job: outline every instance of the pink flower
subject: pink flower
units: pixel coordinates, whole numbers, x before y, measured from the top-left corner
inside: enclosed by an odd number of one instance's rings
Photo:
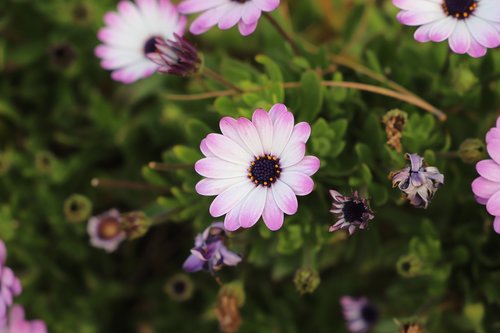
[[[47,333],[47,328],[44,322],[40,320],[36,320],[30,321],[25,320],[25,315],[24,308],[20,305],[15,304],[10,310],[8,320],[4,323],[4,327],[0,323],[0,333]]]
[[[154,73],[159,66],[147,58],[147,54],[155,51],[155,39],[158,37],[172,40],[174,34],[183,35],[187,21],[186,17],[180,15],[175,6],[171,4],[169,0],[136,0],[137,5],[130,1],[121,1],[118,5],[118,12],[108,12],[104,17],[106,26],[99,31],[98,37],[104,44],[98,46],[95,50],[95,55],[101,59],[101,65],[104,69],[113,70],[112,79],[128,84],[149,76]]]
[[[7,256],[7,250],[5,244],[1,239],[0,241],[0,265],[1,265],[5,264]]]
[[[416,31],[414,37],[418,42],[441,42],[447,39],[453,52],[460,54],[468,53],[471,57],[481,57],[485,55],[488,48],[497,48],[500,44],[500,2],[496,0],[393,0],[393,4],[403,10],[397,14],[397,18],[402,24],[413,26],[420,26]]]
[[[282,227],[285,213],[289,215],[296,214],[298,207],[297,195],[302,196],[309,194],[313,189],[314,183],[310,177],[320,168],[320,160],[313,156],[305,156],[306,143],[310,135],[311,129],[308,123],[304,122],[294,125],[294,115],[282,104],[276,104],[267,112],[262,109],[255,110],[251,121],[245,118],[236,119],[229,117],[222,118],[220,124],[222,134],[210,134],[201,142],[200,149],[206,157],[196,162],[195,171],[206,178],[202,180],[196,185],[196,190],[199,194],[209,196],[217,195],[210,207],[210,213],[214,218],[225,215],[224,226],[228,231],[233,231],[241,227],[250,228],[262,217],[269,230],[277,230]]]
[[[12,270],[8,267],[0,265],[0,319],[5,317],[8,307],[12,305],[14,297],[19,295],[21,293],[22,289],[21,283]]]
[[[87,231],[91,238],[91,243],[94,247],[101,248],[109,252],[114,252],[126,237],[126,233],[122,230],[122,221],[120,213],[116,209],[112,209],[102,214],[94,217],[89,220],[87,227]]]
[[[488,153],[492,159],[482,160],[476,164],[476,169],[480,176],[472,182],[472,190],[476,197],[477,202],[486,206],[488,213],[495,217],[494,224],[494,230],[500,234],[500,116],[496,123],[496,127],[492,128],[486,135],[486,141]]]
[[[240,32],[244,37],[252,34],[255,30],[262,12],[273,12],[279,5],[281,0],[183,0],[178,7],[179,11],[184,14],[189,14],[203,12],[199,17],[194,20],[190,28],[191,33],[196,34],[201,34],[207,31],[211,28],[216,25],[223,30],[229,29],[233,27],[237,24]]]

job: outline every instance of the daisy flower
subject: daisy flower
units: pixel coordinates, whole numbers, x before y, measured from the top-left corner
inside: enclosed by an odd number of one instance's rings
[[[304,121],[294,126],[294,115],[282,104],[276,104],[267,112],[262,109],[255,110],[251,121],[245,118],[234,119],[226,116],[219,122],[222,134],[209,134],[201,143],[200,148],[205,157],[195,164],[195,171],[206,178],[202,180],[196,185],[196,190],[200,195],[216,196],[210,207],[210,213],[214,218],[225,215],[224,226],[228,231],[233,231],[241,227],[250,228],[262,217],[267,227],[273,231],[282,228],[285,214],[292,215],[296,213],[298,208],[297,195],[302,196],[309,194],[313,189],[314,183],[310,177],[320,168],[320,160],[313,156],[305,156],[306,144],[311,132],[310,125]]]
[[[147,58],[147,54],[155,52],[155,38],[173,39],[174,34],[183,35],[187,21],[186,17],[180,15],[175,6],[171,4],[169,0],[136,0],[136,3],[129,1],[120,1],[117,12],[108,12],[104,17],[106,26],[99,31],[98,38],[104,43],[95,49],[95,53],[101,60],[101,66],[105,69],[112,70],[112,79],[128,84],[140,79],[147,77],[154,73],[159,66]]]
[[[482,160],[476,164],[476,169],[480,176],[472,182],[472,190],[476,197],[477,202],[486,206],[488,213],[495,217],[493,226],[495,231],[500,234],[500,116],[496,123],[496,127],[494,127],[487,133],[486,138],[487,150],[491,159]]]
[[[401,9],[396,18],[403,24],[413,26],[420,26],[413,35],[418,42],[441,42],[448,39],[449,45],[453,52],[460,54],[468,53],[471,57],[480,57],[485,55],[488,48],[497,48],[500,44],[500,3],[496,0],[393,0],[393,4]]]
[[[365,297],[355,298],[348,296],[343,296],[340,301],[342,307],[343,313],[349,332],[356,333],[366,333],[375,325],[378,320],[378,311],[372,303]]]
[[[330,227],[329,231],[333,232],[346,228],[351,235],[358,229],[365,229],[367,226],[369,221],[374,218],[374,214],[370,207],[367,199],[359,195],[357,191],[353,193],[352,197],[344,196],[337,191],[333,190],[329,190],[333,200],[332,208],[330,212],[336,215],[337,219],[336,223]]]
[[[101,248],[109,252],[114,252],[126,237],[126,233],[122,228],[122,223],[120,213],[115,208],[100,215],[92,217],[89,221],[87,227],[87,231],[91,238],[91,243],[94,247]]]
[[[203,12],[199,17],[194,20],[190,28],[190,32],[194,34],[200,34],[204,33],[217,24],[221,30],[229,29],[237,25],[242,36],[248,36],[254,32],[261,16],[262,12],[273,12],[279,5],[281,0],[183,0],[178,7],[180,13],[189,14]]]
[[[0,323],[0,333],[47,333],[47,328],[44,322],[40,320],[27,321],[25,318],[25,313],[24,308],[20,305],[15,304],[10,310],[9,315],[7,319],[2,326]]]

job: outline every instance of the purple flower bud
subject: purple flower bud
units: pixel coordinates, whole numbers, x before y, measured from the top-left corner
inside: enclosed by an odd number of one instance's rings
[[[351,235],[358,229],[365,229],[367,226],[369,221],[374,218],[374,214],[370,207],[367,199],[359,195],[357,191],[354,191],[351,197],[344,196],[335,190],[330,190],[330,193],[333,199],[332,209],[329,211],[335,215],[337,220],[335,224],[330,227],[329,231],[334,232],[341,229],[347,229]]]
[[[444,175],[440,173],[436,167],[424,166],[424,159],[417,154],[406,154],[406,158],[410,160],[411,165],[410,166],[391,174],[393,187],[398,187],[406,196],[412,205],[418,208],[427,208],[430,200],[438,189],[444,184]]]
[[[156,38],[155,41],[156,52],[146,54],[148,58],[155,63],[160,66],[157,70],[160,73],[175,75],[184,77],[189,76],[197,72],[201,61],[198,55],[197,49],[184,38],[174,33],[173,39]]]
[[[236,266],[241,260],[240,256],[228,250],[224,243],[226,236],[226,232],[221,222],[217,222],[205,229],[203,233],[197,235],[195,239],[195,247],[191,250],[191,254],[183,264],[183,269],[188,272],[196,272],[202,270],[213,272],[221,269],[224,265],[229,266]]]

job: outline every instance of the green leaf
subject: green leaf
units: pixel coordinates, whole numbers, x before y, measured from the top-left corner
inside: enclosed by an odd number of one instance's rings
[[[299,113],[302,118],[308,121],[313,121],[317,116],[321,110],[321,108],[323,101],[323,89],[320,78],[315,71],[309,70],[304,73],[301,78],[301,85],[300,90],[301,98],[300,111]]]

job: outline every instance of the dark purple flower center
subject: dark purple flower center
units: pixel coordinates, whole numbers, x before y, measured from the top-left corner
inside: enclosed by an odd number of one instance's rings
[[[244,3],[250,0],[231,0],[231,1],[240,3]]]
[[[367,211],[367,210],[365,206],[362,202],[350,201],[346,201],[342,210],[343,214],[346,221],[350,223],[355,222],[361,222],[363,218],[363,213],[364,215]]]
[[[458,19],[464,19],[470,16],[478,6],[478,2],[474,0],[445,0],[443,4],[443,9],[447,15],[455,17]]]
[[[115,238],[121,231],[120,225],[119,221],[115,218],[110,217],[108,218],[103,219],[105,220],[100,221],[97,232],[99,238],[106,240],[109,240]]]
[[[372,305],[370,304],[365,304],[361,310],[361,315],[362,319],[369,325],[372,325],[376,323],[378,319],[378,312],[376,308]]]
[[[145,42],[143,52],[144,50],[144,54],[147,54],[152,53],[156,51],[156,40],[157,36],[154,36],[150,38]]]
[[[257,185],[261,185],[269,187],[279,178],[281,171],[280,163],[278,158],[272,155],[266,155],[256,158],[251,164],[249,169],[248,178]]]

